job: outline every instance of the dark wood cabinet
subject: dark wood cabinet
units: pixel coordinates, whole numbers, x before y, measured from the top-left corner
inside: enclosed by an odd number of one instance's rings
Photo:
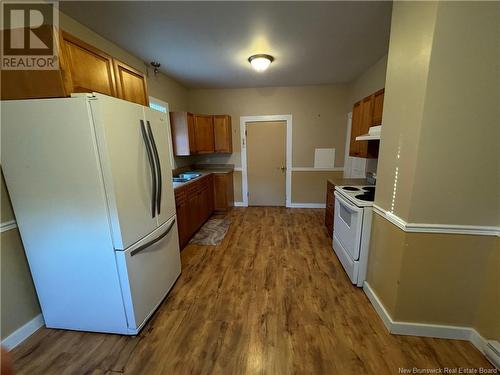
[[[334,195],[335,187],[331,182],[327,181],[326,207],[325,212],[325,225],[328,233],[331,238],[333,238],[334,219],[335,199]]]
[[[357,141],[355,137],[368,133],[370,127],[373,126],[381,125],[382,119],[383,100],[384,88],[371,95],[359,101],[354,104],[352,114],[351,129],[350,146],[349,155],[354,157],[369,158],[378,158],[379,140],[363,141]]]
[[[175,189],[175,195],[178,231],[180,247],[182,248],[186,246],[191,238],[210,217],[214,210],[214,205],[213,176],[210,174],[179,188]]]
[[[227,115],[213,115],[214,137],[214,148],[216,153],[232,153],[232,130],[231,117]]]
[[[214,173],[214,210],[220,212],[229,211],[234,205],[234,193],[233,176],[233,172],[229,173]]]

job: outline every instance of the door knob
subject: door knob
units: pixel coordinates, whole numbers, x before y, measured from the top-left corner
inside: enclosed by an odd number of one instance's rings
[[[286,171],[287,168],[284,166],[282,166],[280,167],[281,171]]]

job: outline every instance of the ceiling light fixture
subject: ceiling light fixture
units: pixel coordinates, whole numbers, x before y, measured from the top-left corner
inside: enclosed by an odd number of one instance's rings
[[[262,72],[266,70],[274,60],[274,57],[270,55],[264,54],[257,54],[249,57],[248,60],[254,69],[258,72]]]

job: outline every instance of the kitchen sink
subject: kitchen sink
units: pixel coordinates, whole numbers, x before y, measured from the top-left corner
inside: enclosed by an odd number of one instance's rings
[[[194,179],[201,176],[202,175],[201,173],[193,172],[185,172],[187,173],[182,173],[175,177],[173,177],[173,182],[184,183]]]
[[[189,180],[190,179],[196,178],[201,176],[201,173],[193,172],[186,172],[178,175],[179,178],[184,178]]]

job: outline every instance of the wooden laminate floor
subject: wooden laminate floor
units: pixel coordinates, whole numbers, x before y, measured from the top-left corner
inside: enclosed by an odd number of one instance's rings
[[[189,246],[182,251],[182,274],[170,294],[140,334],[135,337],[45,329],[40,330],[11,353],[18,374],[313,374],[398,374],[400,367],[492,367],[469,342],[389,335],[361,289],[352,286],[332,250],[330,241],[323,226],[323,210],[271,208],[236,208],[229,215],[233,223],[224,241],[217,247]]]

